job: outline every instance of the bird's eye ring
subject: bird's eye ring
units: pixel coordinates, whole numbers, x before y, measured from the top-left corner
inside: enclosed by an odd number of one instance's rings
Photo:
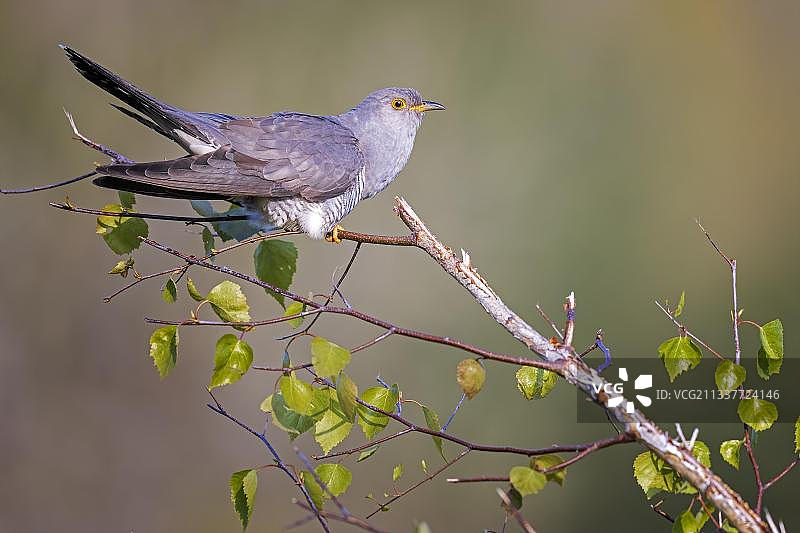
[[[399,98],[392,99],[391,104],[391,105],[394,109],[399,110],[403,109],[407,107],[407,103],[405,99],[397,97]]]

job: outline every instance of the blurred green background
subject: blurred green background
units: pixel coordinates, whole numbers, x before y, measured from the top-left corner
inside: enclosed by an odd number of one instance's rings
[[[578,300],[577,346],[588,344],[599,326],[617,356],[653,355],[661,341],[676,333],[652,302],[687,292],[686,321],[717,349],[731,354],[729,272],[694,225],[698,216],[727,252],[739,259],[741,304],[747,318],[763,323],[779,316],[785,324],[787,353],[797,345],[798,175],[800,5],[795,2],[392,2],[10,2],[1,3],[0,163],[4,188],[39,184],[85,172],[100,156],[72,141],[61,106],[73,112],[82,132],[139,160],[175,157],[180,150],[105,105],[111,98],[80,78],[55,45],[63,40],[173,105],[193,109],[259,115],[285,109],[327,114],[347,109],[376,87],[410,85],[449,108],[426,119],[407,169],[385,193],[359,206],[344,226],[380,234],[404,230],[391,211],[393,195],[404,195],[447,244],[470,251],[474,263],[512,307],[539,327],[536,302],[557,317],[565,294],[575,289]],[[104,274],[118,260],[94,233],[93,217],[63,213],[46,206],[67,194],[78,205],[98,207],[116,197],[85,182],[60,190],[1,199],[0,399],[4,415],[0,438],[0,529],[7,531],[236,531],[239,527],[228,498],[228,476],[236,470],[269,462],[260,443],[205,407],[216,330],[183,330],[177,369],[161,382],[147,355],[147,316],[180,319],[192,305],[184,291],[173,306],[160,301],[158,281],[146,283],[106,305],[101,299],[123,281]],[[421,251],[366,247],[343,288],[356,307],[401,325],[457,337],[501,352],[526,353]],[[631,474],[635,444],[594,454],[570,470],[564,487],[551,486],[526,500],[523,512],[540,531],[669,529],[669,524],[653,513]],[[575,424],[575,394],[563,383],[544,401],[527,403],[514,388],[513,369],[489,364],[486,388],[467,404],[450,428],[459,436],[484,443],[542,446],[608,437],[609,426]],[[446,416],[459,397],[454,366],[464,355],[458,351],[393,338],[355,357],[351,373],[363,389],[379,374]],[[493,484],[450,486],[437,478],[374,519],[378,527],[410,532],[416,520],[426,520],[435,532],[501,529],[503,518]],[[358,514],[372,508],[363,495],[391,490],[392,465],[406,463],[401,488],[421,477],[419,459],[439,465],[429,437],[413,436],[384,445],[369,461],[352,466],[356,479],[345,501]],[[303,514],[288,502],[297,493],[284,477],[269,469],[261,473],[252,531],[277,531]],[[327,290],[333,270],[347,260],[353,243],[339,247],[299,238],[300,260],[294,287],[300,292]],[[264,420],[257,406],[272,389],[274,377],[253,372],[218,394],[229,410],[258,428]],[[713,448],[713,467],[751,499],[753,474],[746,462],[737,473],[716,452],[720,440],[739,437],[739,426],[705,425],[699,435]],[[792,458],[791,427],[784,424],[760,440],[763,473],[769,477]],[[472,454],[448,471],[448,476],[501,475],[523,458]],[[799,477],[793,474],[769,491],[765,505],[777,516],[794,523]],[[318,332],[353,347],[378,332],[342,318],[325,317]],[[259,364],[279,364],[284,326],[249,334]],[[155,222],[150,235],[163,242],[199,253],[201,238],[179,224]],[[259,290],[245,286],[255,318],[273,317],[280,309]],[[189,214],[186,203],[140,198],[140,210]],[[135,255],[143,273],[171,266],[169,259],[146,249]],[[251,251],[240,251],[223,260],[238,269],[252,270]],[[294,456],[282,432],[267,429],[288,460]],[[745,329],[743,347],[749,356],[757,350],[757,334]],[[221,277],[198,272],[192,275],[206,290]],[[308,454],[320,451],[309,435],[296,441]],[[666,501],[664,508],[677,515],[684,498]],[[300,342],[294,357],[303,358],[308,347]],[[360,443],[356,430],[346,443]]]

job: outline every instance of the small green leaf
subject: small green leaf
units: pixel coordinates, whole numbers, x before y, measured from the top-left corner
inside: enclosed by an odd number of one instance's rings
[[[358,397],[358,389],[355,383],[344,372],[340,372],[336,385],[336,390],[338,402],[345,419],[352,424],[355,420],[356,406],[355,398]]]
[[[559,456],[555,454],[545,454],[547,455],[535,456],[531,459],[530,464],[531,467],[538,471],[542,471],[560,464],[565,461]],[[544,474],[547,480],[557,483],[562,487],[567,473],[566,467],[551,473]]]
[[[711,454],[710,450],[706,444],[702,441],[697,440],[699,441],[695,441],[694,445],[691,451],[693,456],[702,464],[708,468],[712,467],[711,466]]]
[[[120,214],[119,216],[103,215],[97,217],[96,233],[100,235],[112,251],[119,255],[127,254],[140,247],[141,241],[140,237],[147,237],[149,230],[147,223],[141,218],[126,217]],[[103,211],[118,213],[124,212],[122,206],[118,204],[112,204],[104,206]]]
[[[524,466],[515,466],[510,471],[509,477],[512,485],[523,497],[530,494],[534,494],[544,487],[547,481],[545,475],[531,468]]]
[[[547,370],[528,366],[523,366],[516,372],[517,388],[527,400],[543,398],[548,395],[555,385],[558,377],[555,373]]]
[[[324,503],[324,491],[320,485],[316,481],[311,473],[307,471],[301,471],[300,475],[300,479],[318,510],[322,510]]]
[[[717,367],[715,373],[715,381],[718,389],[723,392],[729,392],[736,389],[745,381],[746,375],[746,371],[744,367],[726,359],[720,362]]]
[[[297,315],[305,311],[305,304],[301,302],[294,302],[287,306],[283,316],[286,317]],[[297,317],[287,321],[291,328],[295,328],[299,327],[302,323],[305,317]]]
[[[457,381],[462,390],[467,396],[469,400],[479,393],[485,381],[486,373],[484,368],[479,362],[474,359],[464,359],[457,365]]]
[[[663,361],[671,382],[681,373],[695,368],[700,362],[702,355],[700,351],[694,343],[687,337],[674,337],[661,344],[658,349],[659,354]]]
[[[201,294],[196,287],[192,279],[187,277],[187,291],[192,299],[199,302],[205,301],[206,297]]]
[[[332,449],[343,441],[349,434],[354,424],[344,419],[341,415],[341,411],[332,408],[325,411],[323,417],[315,423],[315,430],[314,437],[316,441],[322,449],[324,454],[328,454]]]
[[[177,357],[177,347],[179,340],[178,332],[176,326],[165,326],[154,331],[150,338],[150,357],[152,358],[161,378],[165,378],[175,366]]]
[[[513,486],[508,489],[506,493],[512,506],[517,510],[521,509],[523,502],[522,496],[517,489],[516,490]]]
[[[126,191],[118,191],[118,196],[120,201],[120,205],[127,210],[129,210],[135,205],[136,201],[134,194]]]
[[[795,423],[795,453],[800,453],[800,415]]]
[[[784,354],[783,335],[783,327],[780,319],[775,319],[760,327],[760,335],[762,347],[770,359],[783,359]]]
[[[394,466],[392,474],[392,478],[393,482],[397,481],[403,474],[404,470],[403,464],[398,464]]]
[[[128,275],[130,269],[134,266],[135,262],[133,258],[129,257],[128,259],[118,261],[112,269],[107,273],[110,275],[119,275],[124,278]]]
[[[379,387],[370,388],[364,391],[361,395],[361,400],[366,403],[387,412],[393,412],[399,399],[399,391],[397,385],[393,385],[391,388]],[[388,425],[389,417],[380,413],[359,405],[358,412],[359,413],[358,422],[362,429],[367,439],[371,439],[379,433]]]
[[[423,458],[420,462],[420,466],[424,473],[427,474],[428,474],[428,467],[426,462]]]
[[[738,470],[740,457],[740,448],[743,442],[742,440],[728,440],[721,443],[720,448],[720,454],[725,461]]]
[[[781,368],[783,359],[773,359],[769,357],[763,347],[760,347],[758,351],[756,365],[757,372],[760,377],[765,380],[769,380],[772,375],[779,373]]]
[[[322,482],[333,495],[337,497],[345,492],[350,486],[352,479],[352,473],[345,467],[340,464],[331,464],[325,463],[319,465],[315,468],[315,472]],[[323,491],[323,497],[330,498],[327,492]]]
[[[272,239],[261,242],[254,253],[255,273],[260,280],[273,286],[285,290],[289,288],[296,270],[297,250],[293,242]],[[280,305],[284,307],[284,296],[273,291],[266,289],[267,293],[277,300]]]
[[[242,524],[243,530],[247,528],[251,516],[253,511],[254,499],[258,484],[257,473],[256,469],[247,469],[233,473],[230,479],[229,483],[231,495],[231,500]]]
[[[721,524],[723,533],[738,533],[739,530],[733,526],[728,523],[727,519]]]
[[[174,303],[177,299],[177,288],[175,282],[169,277],[166,283],[162,290],[162,300],[167,303]]]
[[[350,351],[321,337],[315,337],[311,343],[312,362],[317,373],[321,377],[328,377],[336,375],[349,364],[351,357]]]
[[[737,412],[742,422],[746,424],[757,431],[762,431],[770,428],[778,418],[778,411],[776,405],[770,401],[758,398],[747,398],[741,400],[738,405]]]
[[[421,522],[417,524],[415,529],[415,533],[432,533],[432,531],[429,525],[425,522]]]
[[[287,432],[290,440],[294,440],[298,436],[304,433],[314,426],[315,422],[311,416],[301,415],[291,410],[286,404],[281,391],[276,391],[273,395],[269,396],[262,404],[262,410],[267,411],[272,413],[273,423],[280,428]],[[265,410],[265,404],[269,406]]]
[[[303,381],[297,377],[295,372],[291,372],[289,376],[282,376],[279,380],[279,387],[285,402],[289,409],[301,415],[311,415],[313,412],[313,405],[314,391],[311,385]]]
[[[438,414],[430,408],[423,406],[422,408],[428,429],[435,431],[441,431],[441,426],[439,420]],[[438,436],[432,436],[434,443],[443,459],[447,460],[444,455],[442,438]]]
[[[231,334],[225,334],[216,342],[214,361],[214,369],[209,386],[209,390],[221,386],[237,382],[249,369],[253,359],[253,352],[251,347],[244,341]]]
[[[696,490],[693,486],[683,479],[668,465],[661,459],[651,452],[643,452],[636,457],[633,464],[635,479],[645,493],[648,499],[662,491],[678,494],[696,494]],[[710,451],[705,443],[701,441],[696,441],[692,450],[693,456],[706,467],[710,467]]]
[[[232,282],[226,280],[212,288],[206,299],[209,301],[214,311],[222,321],[233,323],[240,322],[249,322],[251,319],[249,313],[249,307],[245,296],[242,292],[240,286]]]
[[[691,510],[687,510],[676,518],[672,528],[672,533],[700,533],[701,529],[708,519],[708,515],[702,509],[694,515]]]
[[[379,447],[379,445],[376,445],[363,451],[360,453],[358,459],[357,457],[357,462],[360,462],[367,459],[373,455],[375,454]]]
[[[203,244],[204,250],[206,256],[210,256],[214,248],[214,236],[208,228],[204,226],[201,236]],[[213,256],[210,258],[213,260]]]
[[[674,312],[674,318],[678,318],[681,315],[684,308],[685,302],[685,291],[682,291],[679,301],[679,302]]]

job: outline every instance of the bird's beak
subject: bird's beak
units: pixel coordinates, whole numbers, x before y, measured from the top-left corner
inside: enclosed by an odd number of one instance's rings
[[[424,101],[420,104],[412,107],[409,109],[416,111],[423,112],[437,110],[442,110],[447,109],[442,104],[432,101]]]

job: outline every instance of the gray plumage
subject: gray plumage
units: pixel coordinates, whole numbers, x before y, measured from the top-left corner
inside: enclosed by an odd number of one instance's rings
[[[410,155],[417,130],[426,111],[444,108],[440,104],[423,100],[416,90],[408,88],[385,88],[372,93],[350,111],[334,116],[318,116],[284,111],[261,117],[242,117],[228,114],[187,112],[159,101],[105,68],[68,47],[62,45],[69,59],[85,78],[129,105],[139,113],[114,105],[122,112],[180,145],[191,155],[171,160],[130,164],[115,164],[97,167],[100,177],[93,181],[100,186],[154,196],[188,199],[222,199],[244,206],[263,221],[264,228],[301,229],[314,238],[321,238],[333,230],[360,200],[372,197],[386,187],[404,167]]]

